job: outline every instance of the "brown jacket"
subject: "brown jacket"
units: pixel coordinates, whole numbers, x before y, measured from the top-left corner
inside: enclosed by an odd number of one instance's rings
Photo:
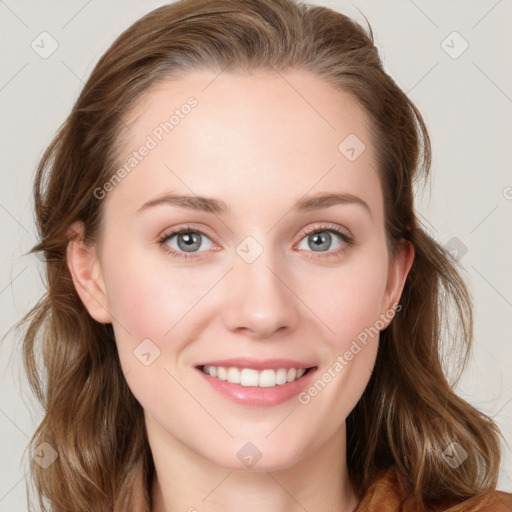
[[[402,505],[405,492],[397,473],[393,467],[388,469],[379,471],[359,504],[353,512],[403,512]],[[512,512],[512,494],[496,490],[491,492],[477,502],[473,499],[456,505],[444,506],[438,509],[439,512]],[[428,512],[426,508],[420,512]]]

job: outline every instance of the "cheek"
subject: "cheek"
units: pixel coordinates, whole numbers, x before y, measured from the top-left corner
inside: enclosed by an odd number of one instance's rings
[[[186,337],[182,333],[188,319],[186,314],[201,296],[201,291],[192,285],[189,273],[182,270],[170,273],[168,267],[148,263],[147,257],[134,251],[129,254],[124,254],[122,258],[109,258],[105,266],[105,284],[108,291],[108,306],[113,318],[113,325],[120,362],[128,384],[133,394],[144,407],[151,411],[158,411],[163,407],[170,408],[165,398],[170,394],[175,397],[177,404],[183,396],[183,391],[173,379],[175,361],[186,342]],[[112,254],[119,254],[112,248]],[[170,350],[169,341],[173,342]]]
[[[373,371],[379,343],[379,333],[383,326],[381,316],[381,306],[387,280],[387,260],[371,257],[366,259],[361,258],[356,262],[341,269],[329,280],[316,280],[318,286],[323,284],[323,293],[316,292],[307,298],[313,304],[318,304],[318,315],[325,327],[325,343],[318,349],[321,354],[322,366],[318,368],[316,378],[308,388],[298,396],[298,401],[319,421],[326,417],[332,418],[330,424],[322,426],[329,435],[343,422],[358,402],[366,387]]]
[[[110,258],[106,266],[105,281],[108,292],[108,303],[110,311],[117,321],[123,327],[135,337],[148,337],[152,335],[161,339],[186,313],[197,302],[204,292],[197,281],[197,272],[194,280],[194,270],[181,268],[171,272],[164,256],[156,261],[148,261],[147,255],[135,251],[120,258]]]
[[[185,314],[185,306],[193,300],[194,291],[175,278],[172,282],[164,278],[161,271],[148,263],[144,258],[135,252],[128,254],[124,254],[122,258],[106,258],[104,279],[108,295],[108,307],[113,319],[112,323],[117,347],[122,367],[132,390],[137,397],[158,375],[162,376],[165,365],[164,340],[169,339],[172,334],[166,336]],[[117,253],[112,249],[112,255]]]
[[[367,250],[358,254],[337,269],[330,269],[317,274],[306,284],[307,295],[306,302],[315,306],[313,309],[326,326],[331,347],[338,351],[343,350],[361,333],[375,326],[380,317],[382,305],[387,283],[387,259],[384,252]],[[376,325],[382,327],[381,321]]]

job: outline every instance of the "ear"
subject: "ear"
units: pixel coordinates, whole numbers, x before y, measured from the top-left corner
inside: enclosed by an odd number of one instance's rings
[[[394,312],[400,300],[407,276],[413,264],[415,253],[413,244],[406,239],[401,239],[398,244],[394,258],[390,260],[388,270],[388,277],[385,294],[383,300],[383,306],[381,318],[385,318],[386,324],[384,328],[388,326],[394,316]],[[392,310],[393,315],[389,314]]]
[[[67,249],[67,264],[76,290],[79,296],[92,318],[101,323],[111,323],[111,316],[107,307],[107,297],[99,260],[94,246],[87,247],[83,241],[84,227],[83,222],[77,221],[70,226],[67,233],[68,242]]]

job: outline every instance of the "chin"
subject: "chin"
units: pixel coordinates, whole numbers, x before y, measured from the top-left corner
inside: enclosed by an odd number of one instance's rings
[[[247,441],[249,440],[232,440],[224,446],[223,453],[211,454],[208,458],[215,464],[237,472],[271,472],[289,469],[298,463],[298,462],[304,455],[304,450],[291,450],[289,441],[285,443],[281,441],[277,443],[266,441],[263,435],[259,440]]]

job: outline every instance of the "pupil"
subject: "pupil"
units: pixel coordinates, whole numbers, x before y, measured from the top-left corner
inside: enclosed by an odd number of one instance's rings
[[[199,238],[196,233],[186,233],[181,235],[178,239],[178,245],[179,245],[181,249],[189,249],[195,245],[197,245],[198,246],[193,248],[199,248],[197,247],[201,244],[197,242]]]
[[[322,248],[324,248],[328,248],[329,244],[331,238],[329,232],[324,235],[320,234],[321,233],[317,233],[313,235],[314,246],[314,250],[318,250],[316,249],[321,248],[323,244],[325,247]]]

